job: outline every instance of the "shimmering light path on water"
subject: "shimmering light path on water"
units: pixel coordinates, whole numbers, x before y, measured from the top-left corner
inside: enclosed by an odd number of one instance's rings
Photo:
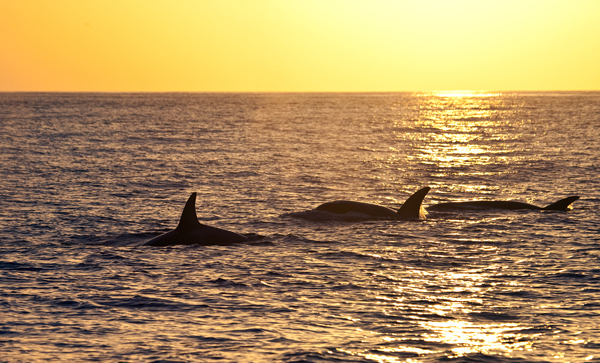
[[[76,361],[381,362],[494,361],[574,362],[600,360],[600,280],[597,176],[599,163],[600,93],[472,93],[438,94],[0,94],[1,145],[0,214],[0,362]],[[571,212],[529,211],[431,212],[423,221],[397,221],[301,214],[326,201],[345,199],[376,203],[396,209],[413,192],[424,186],[432,186],[424,206],[450,201],[514,199],[543,207],[569,195],[581,195]],[[138,247],[141,243],[175,227],[186,199],[194,191],[198,192],[198,216],[203,223],[248,235],[250,242],[234,246]]]

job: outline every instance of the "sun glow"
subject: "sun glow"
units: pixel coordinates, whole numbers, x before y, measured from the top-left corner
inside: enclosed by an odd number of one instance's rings
[[[580,0],[567,1],[549,0],[516,1],[434,0],[416,1],[300,0],[251,2],[239,0],[166,2],[153,0],[102,1],[50,0],[7,0],[0,3],[0,91],[405,91],[448,89],[554,90],[561,89],[598,89],[600,85],[600,50],[594,46],[600,25],[596,18],[600,10],[600,2]],[[440,97],[468,97],[470,93],[440,92]]]

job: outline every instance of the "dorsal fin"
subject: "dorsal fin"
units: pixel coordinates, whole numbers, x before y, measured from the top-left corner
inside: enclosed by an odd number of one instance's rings
[[[189,198],[183,210],[177,229],[183,230],[192,229],[197,227],[201,225],[197,217],[195,205],[196,198],[197,192],[193,192]]]
[[[566,211],[569,209],[569,205],[581,197],[578,196],[572,196],[560,200],[541,209],[545,210],[549,210]]]
[[[429,187],[424,187],[416,192],[407,199],[402,206],[397,212],[400,216],[407,218],[418,218],[425,217],[426,213],[422,207],[422,203],[425,197],[431,188]]]

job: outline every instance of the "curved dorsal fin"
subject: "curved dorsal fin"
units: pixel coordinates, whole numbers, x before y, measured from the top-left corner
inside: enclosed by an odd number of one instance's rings
[[[426,212],[422,209],[422,204],[423,200],[431,188],[429,187],[424,187],[416,192],[408,198],[397,212],[400,216],[407,218],[417,218],[424,217]]]
[[[546,210],[552,210],[565,211],[569,209],[569,205],[581,197],[578,196],[572,196],[560,200],[541,209]]]
[[[189,198],[183,210],[177,229],[192,229],[201,225],[197,217],[195,205],[196,197],[197,193],[195,191]]]

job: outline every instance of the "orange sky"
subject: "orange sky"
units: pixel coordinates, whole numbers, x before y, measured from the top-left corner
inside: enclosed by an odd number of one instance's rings
[[[600,0],[515,0],[487,1],[419,0],[412,1],[378,0],[171,0],[0,0],[0,91],[299,91],[420,91],[454,89],[515,90],[600,90]]]

